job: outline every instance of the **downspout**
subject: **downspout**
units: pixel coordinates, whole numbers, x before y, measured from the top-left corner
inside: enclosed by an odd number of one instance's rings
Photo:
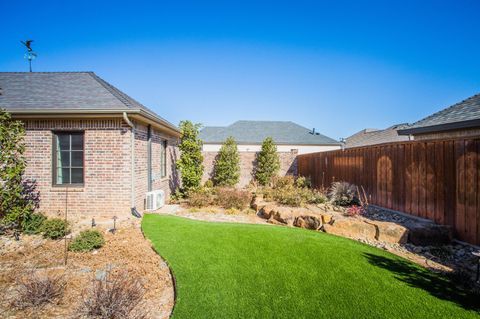
[[[131,199],[130,197],[131,203],[131,212],[133,216],[140,218],[141,216],[138,212],[135,206],[135,184],[134,186],[135,178],[135,126],[128,117],[126,112],[123,112],[123,118],[126,123],[131,127]]]
[[[151,192],[152,190],[152,130],[151,125],[148,125],[147,130],[147,180],[148,178],[147,183],[148,191]]]

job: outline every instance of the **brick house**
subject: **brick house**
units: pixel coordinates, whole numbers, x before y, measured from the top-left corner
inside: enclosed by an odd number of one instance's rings
[[[480,94],[477,94],[416,122],[407,128],[399,130],[397,134],[404,135],[411,135],[416,140],[455,138],[480,136]]]
[[[280,175],[285,175],[287,174],[296,175],[297,171],[297,155],[302,154],[341,149],[341,143],[331,138],[297,124],[289,121],[248,121],[242,120],[225,127],[218,127],[208,126],[203,128],[200,132],[199,136],[203,143],[204,169],[203,182],[213,177],[214,162],[221,146],[228,137],[233,137],[237,143],[240,156],[240,187],[247,185],[253,179],[257,153],[261,150],[261,144],[266,137],[272,137],[277,146],[277,150],[280,160]]]
[[[40,195],[40,211],[50,214],[63,213],[68,207],[68,215],[80,218],[126,216],[135,210],[141,212],[145,210],[146,192],[154,190],[163,190],[166,198],[177,185],[179,179],[173,167],[178,152],[176,147],[180,133],[176,127],[133,99],[100,78],[92,72],[48,72],[20,73],[0,72],[0,108],[6,109],[16,119],[23,121],[26,131],[26,150],[25,155],[27,160],[26,177],[34,180]]]

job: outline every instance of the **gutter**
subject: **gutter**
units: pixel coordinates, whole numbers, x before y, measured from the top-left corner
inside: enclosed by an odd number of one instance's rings
[[[436,132],[441,132],[453,130],[473,128],[480,127],[480,119],[473,119],[475,120],[470,120],[458,122],[454,122],[435,125],[421,127],[413,128],[402,129],[397,131],[399,135],[403,135],[420,134]]]
[[[131,115],[148,124],[151,124],[163,130],[176,137],[180,137],[180,130],[174,125],[150,112],[140,109],[131,109],[127,110],[123,109],[69,109],[57,108],[59,109],[51,108],[27,109],[7,109],[8,112],[17,117],[24,118],[61,118],[67,115],[70,117],[96,117],[100,115],[105,117],[117,115],[117,116],[121,116],[126,113]]]
[[[126,123],[131,127],[131,195],[130,201],[131,207],[131,211],[132,215],[139,218],[141,216],[138,212],[135,206],[135,188],[134,184],[135,180],[135,130],[136,130],[135,126],[128,117],[127,113],[123,111],[123,118]]]

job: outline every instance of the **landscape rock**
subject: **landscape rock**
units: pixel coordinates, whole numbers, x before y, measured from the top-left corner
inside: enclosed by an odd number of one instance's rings
[[[333,224],[323,224],[323,230],[327,233],[333,234],[346,237],[357,239],[361,238],[366,239],[375,239],[377,234],[375,225],[367,223],[361,219],[353,218],[344,218],[335,220]]]
[[[315,216],[299,216],[295,218],[294,222],[294,226],[307,229],[317,230],[321,228],[322,226],[322,219]]]
[[[275,207],[272,205],[264,205],[266,206],[262,206],[258,211],[258,216],[265,219],[270,219],[275,211]]]
[[[408,239],[409,230],[405,226],[390,222],[375,221],[371,223],[377,227],[377,234],[376,239],[383,242],[392,243],[398,243],[403,244],[407,243]]]
[[[432,223],[417,223],[408,226],[409,230],[409,235],[408,240],[413,244],[419,246],[438,246],[445,245],[451,243],[452,239],[452,231],[450,227],[443,225],[439,225]]]
[[[272,215],[272,218],[276,220],[281,223],[291,226],[292,226],[296,216],[294,211],[287,208],[281,208],[277,209]]]
[[[324,213],[321,215],[322,223],[323,224],[327,224],[333,222],[333,215]]]

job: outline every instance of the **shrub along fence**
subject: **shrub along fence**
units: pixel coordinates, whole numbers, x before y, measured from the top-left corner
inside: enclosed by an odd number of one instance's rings
[[[452,226],[456,237],[461,240],[474,244],[480,244],[480,137],[472,138],[401,142],[391,143],[333,151],[300,155],[298,159],[298,169],[299,175],[310,177],[314,186],[318,188],[327,187],[334,181],[346,181],[364,187],[371,204],[407,213],[416,216],[431,219],[438,223]]]

